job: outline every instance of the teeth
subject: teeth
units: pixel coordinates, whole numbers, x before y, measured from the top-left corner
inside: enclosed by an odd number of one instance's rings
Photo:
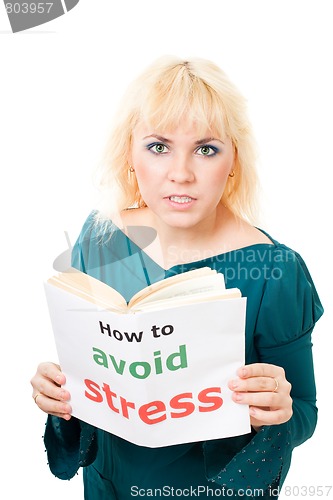
[[[184,197],[175,196],[171,196],[169,199],[174,202],[179,203],[187,203],[192,201],[192,198],[184,196]]]

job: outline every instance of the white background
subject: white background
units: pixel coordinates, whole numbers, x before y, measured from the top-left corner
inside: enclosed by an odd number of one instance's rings
[[[81,474],[68,483],[55,479],[48,470],[42,439],[45,417],[33,403],[29,381],[39,361],[56,358],[43,289],[43,280],[52,273],[52,260],[66,249],[65,230],[74,243],[85,217],[95,205],[95,192],[90,179],[103,150],[115,108],[125,86],[151,61],[162,54],[205,57],[214,61],[223,68],[247,98],[260,152],[260,171],[264,196],[262,201],[264,217],[260,223],[272,236],[299,251],[308,265],[327,312],[315,329],[314,344],[318,391],[319,421],[315,436],[295,451],[292,466],[285,484],[292,487],[333,485],[331,466],[324,453],[332,444],[330,427],[331,395],[332,310],[329,286],[331,281],[332,151],[333,82],[332,61],[333,32],[331,0],[212,0],[142,1],[81,0],[77,7],[61,18],[27,32],[11,34],[4,7],[0,4],[0,34],[1,76],[0,80],[1,250],[2,280],[1,347],[1,423],[3,460],[1,490],[10,488],[4,498],[65,499],[82,498]],[[285,488],[280,498],[289,498]]]

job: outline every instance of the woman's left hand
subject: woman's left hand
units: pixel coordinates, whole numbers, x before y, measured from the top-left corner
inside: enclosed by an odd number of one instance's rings
[[[233,391],[232,399],[238,404],[249,404],[249,411],[251,419],[251,425],[256,429],[261,426],[282,424],[290,419],[292,415],[292,399],[290,395],[291,385],[286,379],[284,369],[276,365],[261,363],[255,363],[240,368],[237,373],[238,377],[229,381],[228,387]]]

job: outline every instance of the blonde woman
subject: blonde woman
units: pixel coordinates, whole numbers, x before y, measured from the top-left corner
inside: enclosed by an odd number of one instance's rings
[[[311,348],[311,333],[322,312],[322,307],[309,273],[300,255],[254,226],[257,192],[256,155],[244,99],[222,71],[210,61],[196,59],[185,61],[172,57],[164,57],[153,63],[129,88],[122,103],[107,149],[100,180],[101,190],[101,207],[90,214],[74,247],[72,257],[74,266],[116,288],[129,300],[134,293],[153,282],[192,269],[208,266],[224,274],[228,287],[238,287],[247,298],[246,343],[246,364],[229,383],[235,403],[249,405],[252,432],[245,436],[152,449],[138,446],[71,417],[70,394],[61,387],[66,379],[59,366],[52,363],[41,363],[32,381],[34,399],[39,408],[49,414],[44,438],[51,472],[62,479],[71,479],[82,466],[86,500],[128,499],[133,496],[156,497],[178,491],[177,496],[247,496],[276,497],[289,469],[292,450],[311,436],[315,428],[317,411]]]

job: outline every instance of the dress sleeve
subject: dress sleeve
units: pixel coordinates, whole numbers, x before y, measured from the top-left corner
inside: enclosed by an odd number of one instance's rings
[[[52,473],[57,477],[64,480],[68,480],[75,476],[79,468],[89,465],[95,460],[97,451],[97,445],[94,427],[73,417],[68,421],[55,416],[49,415],[46,424],[44,438],[44,442],[46,449],[49,467]],[[86,241],[93,219],[93,213],[88,218],[83,227],[79,237],[72,250],[72,266],[86,273],[85,262],[82,241]]]
[[[281,245],[276,251],[272,264],[270,278],[266,281],[257,320],[254,339],[259,362],[274,364],[284,368],[287,380],[292,384],[291,395],[293,399],[293,415],[289,421],[280,425],[263,426],[258,433],[253,433],[247,445],[240,450],[223,469],[217,472],[211,467],[207,469],[209,479],[227,487],[236,489],[259,488],[266,492],[268,498],[281,487],[289,469],[292,449],[311,437],[315,429],[317,420],[316,391],[313,364],[311,335],[315,324],[322,314],[323,309],[309,272],[302,258],[298,254]],[[216,443],[206,443],[207,448],[211,447],[216,456]]]
[[[95,428],[90,425],[83,422],[74,417],[67,421],[49,414],[46,424],[44,439],[50,471],[58,478],[64,480],[68,480],[74,477],[80,467],[84,467],[93,463],[96,457],[97,447]]]
[[[88,270],[89,268],[88,264],[91,256],[90,248],[93,246],[93,242],[96,241],[96,235],[94,231],[94,223],[96,211],[95,213],[94,211],[89,214],[74,245],[72,250],[71,261],[72,266],[77,269],[85,273],[89,274]]]

